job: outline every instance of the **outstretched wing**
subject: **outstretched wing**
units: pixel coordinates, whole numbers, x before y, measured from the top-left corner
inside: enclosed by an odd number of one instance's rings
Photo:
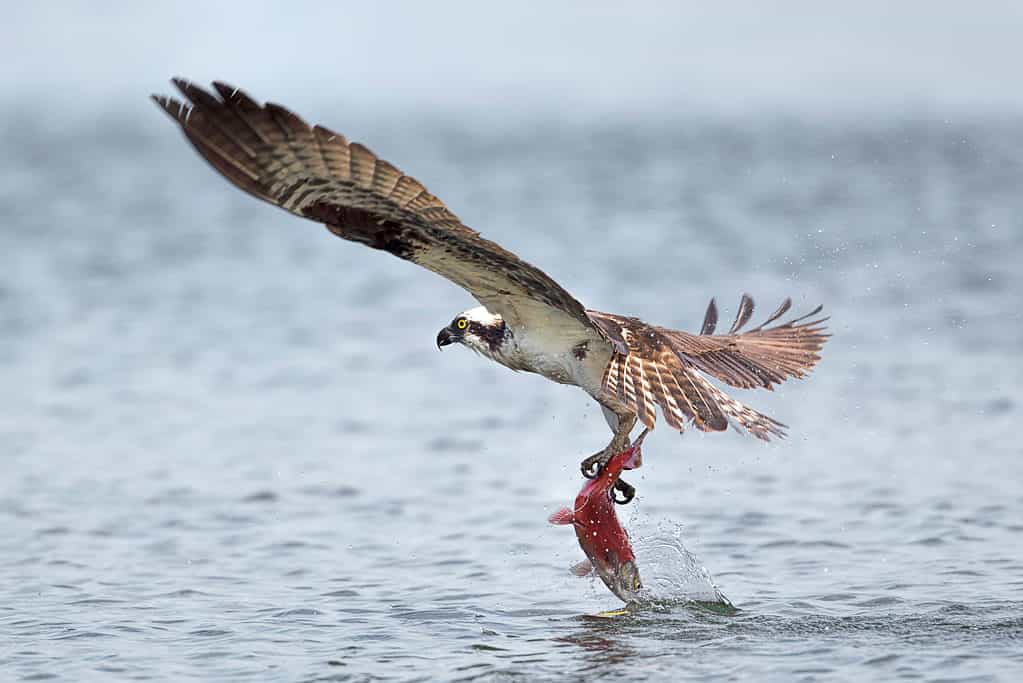
[[[212,84],[219,97],[179,78],[172,81],[189,102],[163,96],[152,97],[180,126],[186,137],[210,164],[237,187],[294,214],[324,223],[335,235],[385,251],[429,269],[467,290],[490,311],[499,314],[512,326],[549,325],[576,326],[579,332],[600,338],[581,304],[546,274],[467,227],[418,181],[377,157],[369,149],[323,127],[309,125],[287,109],[274,104],[261,105],[240,90],[219,82]]]
[[[745,333],[738,333],[753,313],[753,300],[744,295],[735,324],[727,335],[712,336],[717,320],[717,308],[712,300],[704,320],[701,336],[645,324],[639,319],[592,311],[587,314],[608,338],[621,339],[628,348],[628,355],[614,354],[604,374],[602,385],[604,391],[633,409],[647,428],[655,426],[657,406],[669,426],[680,431],[690,422],[703,431],[722,431],[731,423],[764,440],[785,435],[785,425],[730,398],[700,374],[704,372],[735,386],[768,388],[790,377],[802,377],[819,359],[818,351],[829,336],[823,332],[823,319],[801,322],[819,313],[820,307],[807,316],[770,328],[765,326],[784,314],[791,304],[788,300],[763,324]]]
[[[806,315],[768,328],[791,308],[791,299],[786,298],[778,308],[761,324],[744,332],[740,331],[753,315],[754,305],[752,297],[745,293],[741,299],[736,318],[727,334],[714,335],[717,318],[717,310],[713,298],[709,304],[700,336],[681,331],[658,328],[676,353],[693,364],[698,369],[733,386],[741,388],[765,388],[773,391],[773,386],[790,378],[802,378],[820,359],[819,352],[830,335],[825,332],[826,317],[816,317],[823,308],[819,306]]]

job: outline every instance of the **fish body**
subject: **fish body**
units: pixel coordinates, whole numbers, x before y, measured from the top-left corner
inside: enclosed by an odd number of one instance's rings
[[[549,522],[558,525],[573,525],[580,546],[588,559],[572,568],[573,572],[583,577],[593,570],[614,594],[627,603],[634,601],[642,585],[629,537],[616,516],[613,488],[623,468],[637,466],[640,460],[640,447],[644,433],[630,448],[614,455],[593,479],[588,479],[575,499],[574,508],[563,508],[549,516]]]

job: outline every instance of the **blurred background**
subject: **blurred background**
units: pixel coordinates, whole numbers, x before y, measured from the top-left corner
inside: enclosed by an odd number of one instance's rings
[[[315,679],[597,678],[854,676],[994,679],[1021,667],[1020,421],[1023,174],[1023,8],[1016,3],[714,3],[291,3],[225,2],[208,5],[115,2],[22,4],[5,8],[0,34],[0,306],[0,667],[14,676]],[[357,140],[425,183],[469,225],[545,270],[588,306],[694,331],[713,295],[729,320],[743,291],[756,297],[762,317],[789,295],[799,311],[824,303],[834,334],[812,376],[774,391],[733,394],[790,426],[790,439],[767,446],[736,434],[655,432],[648,441],[635,504],[620,511],[639,547],[640,568],[662,607],[612,622],[581,617],[617,604],[601,586],[567,574],[580,555],[573,536],[543,521],[579,489],[578,462],[609,438],[600,412],[581,391],[509,372],[461,349],[435,350],[435,334],[473,299],[427,271],[352,244],[240,193],[206,166],[147,95],[171,92],[170,76],[230,82]],[[685,607],[709,581],[703,567],[741,612],[727,617]]]
[[[1023,96],[1016,84],[1023,10],[1014,2],[984,2],[968,7],[955,3],[866,1],[845,9],[799,0],[772,5],[637,2],[627,8],[616,3],[520,3],[500,8],[473,2],[397,3],[386,9],[357,3],[306,2],[297,4],[225,1],[198,10],[178,3],[134,3],[113,1],[97,4],[69,2],[9,7],[3,33],[6,54],[0,77],[6,99],[74,103],[74,111],[105,109],[125,113],[136,92],[163,86],[165,74],[185,74],[194,80],[232,79],[298,105],[334,105],[377,116],[440,114],[467,118],[490,114],[518,120],[531,114],[576,120],[604,116],[676,119],[687,114],[877,116],[992,114],[1004,116],[1023,107]]]

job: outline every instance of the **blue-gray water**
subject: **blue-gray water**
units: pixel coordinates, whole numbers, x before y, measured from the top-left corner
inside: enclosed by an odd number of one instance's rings
[[[1017,679],[1023,669],[1023,450],[1020,445],[1023,257],[1023,125],[989,121],[642,121],[619,125],[535,123],[464,129],[459,120],[347,122],[341,106],[320,117],[420,178],[469,224],[548,271],[589,306],[694,330],[711,295],[730,315],[743,290],[754,294],[764,315],[788,294],[804,309],[824,302],[834,334],[814,375],[774,392],[735,393],[791,426],[789,439],[769,446],[740,435],[656,432],[647,441],[637,503],[620,512],[636,539],[641,570],[664,603],[611,621],[590,616],[619,604],[599,583],[568,574],[581,555],[572,533],[545,523],[548,513],[570,501],[581,483],[576,464],[609,438],[601,415],[580,391],[504,370],[458,348],[438,353],[433,337],[471,298],[428,272],[355,245],[243,195],[209,171],[157,110],[61,120],[28,107],[4,117],[0,185],[0,678],[272,680],[606,680]],[[685,606],[702,564],[739,611],[729,616]]]

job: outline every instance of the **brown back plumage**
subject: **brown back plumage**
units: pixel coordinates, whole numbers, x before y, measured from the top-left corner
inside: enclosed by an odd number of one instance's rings
[[[667,424],[681,432],[689,421],[702,431],[722,431],[731,423],[764,440],[785,435],[784,425],[730,398],[699,374],[704,372],[733,386],[745,388],[763,387],[768,389],[790,377],[803,377],[819,360],[818,353],[829,335],[824,332],[825,317],[807,321],[821,311],[820,307],[805,316],[771,327],[766,327],[787,312],[791,305],[789,298],[762,324],[745,332],[740,332],[752,316],[755,307],[751,297],[743,295],[735,321],[726,335],[714,335],[718,317],[715,301],[710,302],[699,335],[649,325],[635,318],[588,311],[589,318],[611,339],[621,338],[628,347],[628,354],[615,353],[604,375],[602,386],[606,393],[633,408],[645,426],[652,428],[655,422],[655,406],[659,406]]]

